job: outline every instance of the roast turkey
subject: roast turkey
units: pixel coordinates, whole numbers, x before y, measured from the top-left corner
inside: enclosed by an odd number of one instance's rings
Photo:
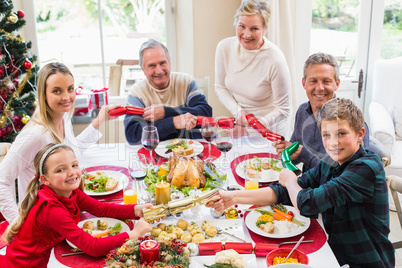
[[[169,160],[169,173],[167,177],[167,181],[173,185],[179,188],[188,187],[186,186],[201,188],[205,187],[206,179],[203,174],[204,168],[202,160],[195,160],[190,157],[184,156],[179,156],[173,155]]]

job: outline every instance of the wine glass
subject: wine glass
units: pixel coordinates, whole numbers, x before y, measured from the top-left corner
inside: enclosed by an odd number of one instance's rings
[[[217,133],[216,141],[216,145],[219,151],[223,153],[222,163],[222,167],[224,165],[227,159],[226,154],[228,152],[231,150],[233,146],[232,139],[229,133],[223,129],[219,129]]]
[[[142,133],[142,137],[141,139],[143,147],[149,151],[150,153],[150,163],[149,168],[153,168],[154,164],[153,155],[153,150],[158,146],[159,142],[159,137],[157,129],[155,126],[145,126],[143,129]]]
[[[151,198],[149,194],[145,190],[145,188],[142,182],[145,177],[146,177],[148,169],[148,167],[145,155],[140,153],[132,153],[134,154],[130,154],[129,158],[128,171],[130,176],[132,180],[132,184],[135,185],[136,191],[135,195],[137,195],[139,199],[139,203],[149,203]]]
[[[203,161],[208,162],[210,162],[214,160],[211,153],[211,142],[215,140],[217,135],[217,127],[216,122],[212,122],[206,118],[202,121],[201,131],[202,137],[208,142],[209,146],[209,153],[208,157]]]

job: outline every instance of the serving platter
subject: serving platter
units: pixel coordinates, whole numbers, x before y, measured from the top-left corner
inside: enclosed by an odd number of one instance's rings
[[[210,255],[212,256],[198,256],[190,257],[190,268],[205,268],[204,264],[209,265],[210,265],[214,264],[215,258],[215,256]],[[249,268],[253,268],[257,267],[257,263],[256,256],[253,254],[241,254],[242,257],[246,265],[245,267]]]
[[[84,188],[84,191],[87,195],[92,196],[102,196],[112,194],[117,192],[123,189],[124,184],[126,184],[129,180],[127,176],[121,172],[117,171],[107,170],[98,170],[94,171],[88,172],[88,174],[97,175],[96,172],[103,172],[105,176],[111,177],[114,179],[118,180],[119,182],[117,186],[114,190],[110,191],[102,192],[96,192],[90,191]]]
[[[161,141],[155,149],[155,153],[162,157],[167,158],[169,158],[172,154],[172,152],[166,153],[167,150],[166,146],[171,144],[172,140],[173,139],[169,140]],[[187,144],[188,144],[194,149],[194,153],[189,155],[190,157],[198,155],[203,152],[204,148],[204,146],[199,142],[194,140],[188,139],[183,139],[181,140],[185,140]]]
[[[294,215],[294,218],[306,224],[303,226],[298,226],[298,228],[289,233],[282,234],[270,233],[265,232],[258,227],[257,228],[256,224],[258,217],[262,215],[261,213],[254,210],[252,211],[246,216],[245,223],[248,229],[253,232],[257,234],[265,237],[274,238],[284,238],[293,237],[298,235],[306,231],[309,227],[311,222],[309,218],[302,216],[294,207],[288,206],[284,206],[288,211],[292,211]],[[259,209],[267,210],[273,212],[274,212],[269,205],[264,207],[260,207]]]
[[[93,218],[84,220],[79,222],[77,225],[80,228],[82,228],[85,222],[90,221],[92,221],[93,222],[95,227],[93,233],[94,234],[98,232],[103,232],[102,230],[98,230],[96,226],[98,220],[103,220],[107,222],[108,224],[108,228],[113,226],[120,221],[122,228],[120,233],[127,232],[131,231],[130,230],[129,226],[124,222],[118,219],[111,218],[105,217],[100,217],[98,218]],[[65,241],[73,248],[77,248],[74,244],[67,240]]]
[[[261,174],[259,179],[258,177],[258,182],[264,183],[267,182],[271,182],[278,181],[279,179],[279,172],[272,170],[266,170],[264,175],[260,172],[257,172],[257,174]],[[236,167],[235,171],[237,175],[244,179],[246,178],[245,169],[245,167],[249,161],[250,162],[254,164],[259,162],[256,159],[252,158],[251,159],[247,159],[239,163]],[[269,158],[260,158],[263,163],[266,163]],[[277,164],[278,167],[282,167],[282,165],[279,160]]]

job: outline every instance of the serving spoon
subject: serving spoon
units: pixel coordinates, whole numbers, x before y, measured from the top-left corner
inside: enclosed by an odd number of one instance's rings
[[[300,244],[303,240],[304,238],[304,237],[303,235],[300,239],[290,252],[287,256],[281,263],[285,263],[285,262],[291,255],[294,251]]]

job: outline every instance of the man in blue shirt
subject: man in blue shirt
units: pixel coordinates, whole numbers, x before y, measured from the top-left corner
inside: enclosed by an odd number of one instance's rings
[[[294,130],[290,140],[272,143],[276,148],[278,156],[286,148],[294,142],[298,141],[300,145],[297,151],[291,155],[292,160],[294,164],[303,163],[303,172],[307,171],[317,165],[326,152],[321,141],[321,134],[317,126],[317,112],[321,109],[324,104],[335,97],[335,92],[338,88],[340,83],[338,64],[332,55],[321,53],[317,53],[310,56],[306,61],[304,67],[304,75],[302,83],[309,101],[305,103],[301,104],[296,114],[295,121]],[[364,137],[363,142],[365,148],[369,148],[369,131],[367,125],[365,124],[366,133]]]

